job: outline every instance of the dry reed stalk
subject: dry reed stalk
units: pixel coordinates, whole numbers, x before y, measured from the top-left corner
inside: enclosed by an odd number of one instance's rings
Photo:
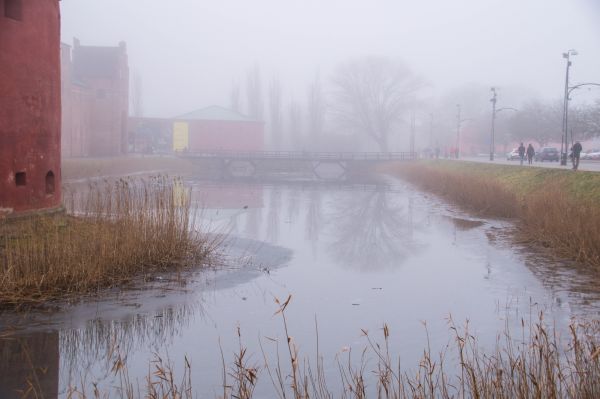
[[[475,175],[467,175],[458,171],[442,170],[422,165],[406,165],[394,171],[398,175],[425,190],[447,198],[460,206],[483,216],[510,218],[517,216],[518,212],[518,203],[517,196],[503,185],[495,180]]]
[[[557,255],[593,266],[600,270],[600,205],[592,200],[575,199],[564,193],[559,184],[549,186],[547,192],[537,192],[530,195],[524,201],[525,205],[521,212],[524,233],[529,239],[553,250]]]
[[[520,197],[503,184],[491,177],[486,177],[473,173],[442,169],[425,165],[408,165],[394,170],[395,173],[421,188],[446,198],[467,210],[473,211],[483,216],[515,218],[519,218],[521,230],[518,241],[536,243],[551,249],[555,255],[589,265],[600,271],[600,205],[594,200],[576,197],[566,192],[563,181],[556,181],[544,185],[543,190],[538,190]]]
[[[48,300],[75,294],[95,293],[101,288],[114,286],[151,273],[178,270],[183,266],[200,263],[214,248],[215,243],[202,236],[194,227],[194,217],[189,198],[180,181],[157,176],[149,180],[120,180],[112,184],[92,184],[83,192],[73,193],[67,200],[69,215],[48,216],[1,222],[0,227],[0,307],[16,307],[26,304],[38,304]]]
[[[600,396],[600,323],[572,324],[566,337],[560,337],[558,331],[545,322],[543,313],[539,313],[536,321],[521,320],[521,330],[515,334],[506,324],[505,330],[498,335],[495,348],[484,348],[470,332],[468,324],[459,328],[450,318],[449,327],[453,337],[437,356],[427,342],[420,361],[413,369],[402,371],[399,359],[395,361],[390,353],[391,333],[387,325],[383,325],[383,343],[371,337],[366,330],[361,331],[367,342],[358,362],[352,360],[352,351],[348,353],[347,361],[337,358],[341,383],[337,397],[359,399],[373,397],[381,399],[446,398],[516,398],[520,399],[541,398],[562,398],[595,399]],[[112,358],[112,371],[121,384],[104,393],[92,383],[92,394],[88,396],[83,381],[80,388],[71,386],[66,397],[81,399],[107,397],[116,394],[123,398],[149,398],[187,399],[193,397],[191,366],[186,355],[182,379],[177,378],[170,363],[155,354],[143,389],[129,377],[125,358],[116,346]],[[305,359],[306,368],[298,370],[294,380],[293,373],[299,354],[294,348],[287,367],[282,364],[278,351],[273,365],[265,356],[265,368],[272,377],[274,391],[271,397],[288,398],[333,398],[333,394],[325,387],[327,382],[319,358],[316,373],[309,372],[311,360]],[[238,329],[239,349],[228,374],[223,363],[224,381],[223,399],[254,397],[254,389],[260,377],[260,369],[248,365],[247,350],[242,343],[241,334]],[[284,306],[280,303],[278,313],[284,316],[289,297]],[[226,374],[234,379],[234,386],[226,383]],[[449,352],[456,352],[456,357],[448,357]],[[289,331],[284,327],[289,343]]]

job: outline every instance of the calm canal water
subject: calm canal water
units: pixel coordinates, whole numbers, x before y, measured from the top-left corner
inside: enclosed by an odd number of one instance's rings
[[[367,343],[360,330],[366,329],[380,340],[384,323],[390,327],[392,354],[401,356],[404,368],[415,369],[426,345],[425,322],[434,353],[451,340],[448,322],[450,316],[459,326],[469,319],[470,329],[483,345],[492,345],[507,323],[518,327],[520,318],[534,318],[541,309],[562,330],[573,317],[598,318],[600,311],[600,294],[585,271],[568,267],[528,248],[517,248],[510,240],[511,222],[474,218],[400,181],[391,179],[358,184],[320,184],[305,182],[278,184],[248,183],[232,185],[192,181],[194,201],[205,210],[198,215],[198,224],[216,233],[229,233],[221,256],[210,269],[183,276],[160,276],[143,288],[109,292],[104,297],[29,315],[3,315],[0,330],[0,397],[8,397],[16,382],[29,378],[31,368],[48,369],[35,382],[49,396],[65,397],[69,387],[85,385],[90,395],[93,382],[107,392],[120,382],[111,371],[116,352],[125,358],[130,379],[143,387],[155,355],[170,360],[176,371],[181,373],[185,355],[191,362],[194,391],[202,397],[215,397],[222,392],[221,349],[227,365],[232,364],[238,345],[238,327],[249,355],[249,364],[263,365],[263,353],[274,363],[277,340],[283,363],[287,362],[283,323],[275,298],[282,300],[293,295],[286,312],[288,327],[302,357],[314,358],[318,331],[319,348],[324,358],[325,371],[333,392],[340,380],[335,356],[345,359],[350,348],[356,360]],[[262,371],[256,397],[275,397],[268,375]]]

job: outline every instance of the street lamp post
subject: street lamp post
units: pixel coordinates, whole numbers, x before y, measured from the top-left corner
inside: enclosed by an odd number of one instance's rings
[[[495,125],[496,111],[497,95],[496,88],[492,86],[491,90],[493,94],[493,96],[491,100],[492,104],[492,122],[491,129],[490,150],[490,161],[494,161],[495,145]]]
[[[470,121],[474,119],[470,118],[461,119],[461,106],[462,105],[458,104],[456,105],[457,109],[457,133],[456,146],[455,151],[456,149],[455,157],[458,159],[460,155],[460,140],[461,126],[463,122]]]
[[[564,53],[563,52],[563,56],[567,61],[566,66],[565,87],[564,92],[563,115],[562,135],[561,142],[561,165],[565,166],[567,163],[568,139],[568,123],[567,119],[569,95],[569,74],[570,68],[572,64],[570,60],[570,56],[578,54],[576,50],[571,49]]]
[[[434,132],[434,115],[433,113],[429,113],[429,123],[430,121],[429,128],[429,145],[430,149],[433,149],[434,143],[434,138],[433,140]]]
[[[457,140],[455,150],[455,156],[458,160],[459,157],[460,151],[460,135],[461,117],[461,108],[460,104],[456,104],[457,110]]]
[[[415,140],[416,120],[415,122],[416,117],[414,109],[413,109],[411,113],[410,128],[410,141],[409,146],[410,144],[410,150],[411,154],[415,154]]]

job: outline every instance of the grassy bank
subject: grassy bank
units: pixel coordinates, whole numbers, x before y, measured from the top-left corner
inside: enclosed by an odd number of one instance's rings
[[[212,243],[195,230],[192,220],[193,215],[187,195],[180,182],[164,178],[155,178],[148,180],[119,180],[111,184],[105,183],[90,185],[84,190],[74,193],[66,192],[64,200],[68,210],[67,214],[0,221],[0,307],[15,307],[41,303],[53,299],[96,292],[100,289],[119,285],[132,279],[157,272],[179,270],[183,267],[200,263],[212,251]]]
[[[497,165],[481,163],[446,161],[425,161],[414,164],[397,164],[387,167],[385,171],[410,181],[423,189],[437,194],[470,211],[483,216],[514,218],[519,219],[520,240],[528,241],[551,249],[556,255],[594,266],[600,272],[600,173],[507,165]]]

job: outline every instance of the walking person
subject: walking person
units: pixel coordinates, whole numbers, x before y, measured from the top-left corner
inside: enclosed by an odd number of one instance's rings
[[[527,148],[526,153],[528,161],[528,164],[531,165],[533,160],[534,154],[535,156],[535,151],[531,143],[530,142]]]
[[[520,165],[523,165],[525,154],[526,150],[524,145],[523,142],[521,142],[519,147],[518,148],[518,152],[520,159]]]
[[[572,162],[573,166],[573,170],[577,170],[579,165],[580,157],[580,155],[582,151],[582,146],[578,140],[571,148]]]

